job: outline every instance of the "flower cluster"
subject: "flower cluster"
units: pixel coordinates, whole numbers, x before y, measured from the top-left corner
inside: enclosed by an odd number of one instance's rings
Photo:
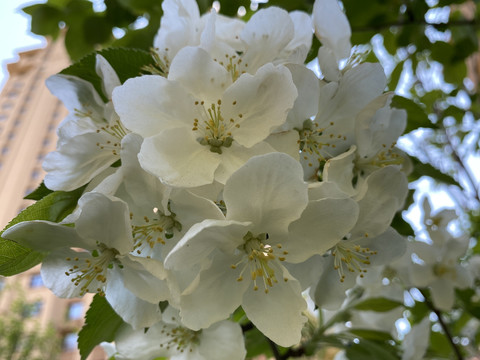
[[[87,185],[75,211],[59,223],[40,220],[19,223],[6,230],[2,236],[46,254],[41,270],[45,284],[59,297],[75,297],[94,292],[103,295],[126,324],[116,336],[117,359],[149,359],[164,355],[176,359],[244,359],[245,352],[239,324],[230,321],[231,314],[240,306],[254,326],[275,343],[287,347],[299,343],[306,319],[307,292],[321,308],[338,309],[357,279],[403,255],[406,247],[405,240],[390,225],[396,212],[402,208],[407,192],[408,160],[394,145],[406,126],[406,112],[391,107],[392,94],[384,93],[386,79],[381,65],[361,62],[351,52],[349,23],[336,0],[316,0],[313,15],[297,11],[290,13],[276,7],[259,10],[247,22],[218,15],[214,10],[202,17],[194,0],[164,0],[164,15],[154,44],[159,73],[130,78],[122,84],[113,67],[99,54],[96,59],[96,71],[102,80],[103,94],[99,94],[91,83],[71,75],[55,75],[46,82],[50,91],[61,99],[71,112],[58,129],[58,148],[45,158],[46,186],[53,190],[69,191]],[[314,35],[322,42],[315,65],[309,68],[304,65]],[[166,310],[159,307],[161,301],[169,304]]]

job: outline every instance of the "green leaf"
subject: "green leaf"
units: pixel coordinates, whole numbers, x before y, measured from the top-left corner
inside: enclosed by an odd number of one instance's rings
[[[349,331],[349,332],[354,335],[367,340],[377,341],[384,342],[389,341],[393,341],[392,337],[389,333],[381,331],[368,329],[353,329]]]
[[[451,359],[453,354],[451,346],[449,341],[445,334],[439,332],[431,331],[430,336],[430,347],[428,353],[433,352],[436,356],[433,357],[437,358],[440,356],[445,359]]]
[[[247,358],[250,358],[261,355],[265,355],[267,357],[273,356],[269,343],[265,337],[258,329],[254,327],[254,328],[244,333],[245,339],[245,344],[247,352]]]
[[[409,132],[422,127],[431,128],[436,128],[436,125],[429,120],[424,108],[423,108],[412,100],[401,96],[395,95],[392,100],[391,105],[392,107],[400,109],[405,109],[407,112],[407,126],[405,130],[405,134]]]
[[[385,298],[371,298],[358,303],[353,308],[357,310],[364,311],[386,312],[394,309],[400,306],[403,306],[403,303],[389,299]]]
[[[69,192],[57,191],[46,196],[24,210],[12,220],[9,223],[2,232],[6,229],[22,221],[37,220],[43,220],[59,222],[75,209],[78,199],[81,195],[84,188]],[[26,271],[41,262],[43,258],[43,254],[24,247],[11,240],[0,238],[0,275],[5,276],[11,276]]]
[[[86,56],[79,61],[62,71],[61,74],[64,74],[76,76],[90,82],[95,88],[99,94],[103,95],[101,81],[95,70],[96,56],[97,53],[103,56],[111,65],[115,70],[119,78],[122,83],[129,78],[140,75],[142,67],[153,63],[153,59],[149,53],[145,51],[135,49],[119,48],[109,48]]]
[[[21,9],[26,13],[32,16],[31,25],[31,31],[36,34],[45,36],[48,35],[54,38],[58,37],[59,31],[59,23],[63,17],[63,13],[58,9],[54,7],[50,6],[46,4],[38,4],[30,6]]]
[[[400,359],[396,354],[395,348],[390,345],[376,343],[376,342],[363,339],[360,339],[359,343],[353,342],[346,349],[346,356],[348,359],[363,360],[381,359],[384,360],[398,360]]]
[[[388,86],[391,91],[393,91],[397,88],[398,82],[403,71],[404,66],[404,62],[400,61],[395,67],[391,74],[389,78]]]
[[[83,29],[86,42],[91,45],[100,44],[107,42],[113,38],[112,29],[111,25],[107,21],[104,17],[94,15],[87,17],[83,23],[84,29]]]
[[[42,182],[37,189],[36,189],[32,192],[26,196],[25,195],[24,199],[29,200],[33,200],[37,201],[40,200],[47,195],[51,194],[53,191],[49,189],[45,186],[44,182],[42,180]]]
[[[431,311],[427,305],[423,302],[415,301],[415,303],[413,307],[408,308],[408,312],[409,311],[411,315],[409,319],[412,325],[414,325],[420,323],[425,317],[429,315]]]
[[[435,181],[449,185],[455,185],[461,187],[456,180],[451,176],[442,172],[431,165],[430,164],[421,162],[417,158],[411,157],[413,164],[413,170],[409,177],[409,181],[414,181],[418,179],[423,176],[428,176],[435,180]]]
[[[95,346],[104,341],[109,342],[114,341],[116,332],[124,322],[118,314],[117,315],[105,298],[97,294],[94,297],[89,309],[86,314],[85,320],[85,324],[80,331],[78,335],[78,345],[81,357],[82,360],[85,360]]]
[[[407,236],[413,236],[415,235],[414,231],[412,227],[409,223],[404,220],[400,212],[396,213],[392,221],[391,225],[400,235]]]

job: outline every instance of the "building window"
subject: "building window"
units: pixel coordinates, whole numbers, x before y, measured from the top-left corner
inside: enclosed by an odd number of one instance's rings
[[[38,274],[33,274],[30,280],[30,286],[31,288],[35,288],[42,287],[43,285],[43,281],[41,276],[38,272]]]
[[[81,319],[83,316],[84,306],[82,302],[74,302],[69,305],[69,306],[67,315],[69,320],[74,320]]]
[[[75,333],[68,333],[64,336],[62,346],[63,351],[71,351],[77,349],[77,343],[78,335]]]

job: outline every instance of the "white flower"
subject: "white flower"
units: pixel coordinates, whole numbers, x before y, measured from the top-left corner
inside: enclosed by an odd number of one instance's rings
[[[69,115],[61,124],[58,131],[59,138],[56,151],[46,155],[43,167],[46,172],[45,183],[48,188],[55,190],[73,190],[87,183],[118,160],[122,139],[128,132],[120,121],[118,115],[114,112],[112,103],[103,101],[91,83],[73,76],[59,74],[49,78],[46,83],[50,91],[55,95],[60,98],[69,111]],[[102,79],[105,94],[110,100],[114,86],[121,85],[115,72],[103,57],[97,54],[97,72]]]
[[[301,262],[319,252],[323,252],[349,230],[343,228],[342,220],[332,221],[337,211],[330,218],[327,209],[336,205],[328,201],[309,204],[307,197],[307,186],[303,181],[303,174],[299,163],[285,154],[273,153],[252,158],[229,178],[225,185],[224,193],[226,220],[206,220],[192,227],[167,257],[165,264],[168,268],[181,269],[209,258],[212,265],[201,272],[192,286],[186,289],[180,298],[180,309],[183,322],[193,329],[205,327],[226,317],[241,305],[249,318],[261,332],[282,346],[289,346],[300,341],[300,331],[305,320],[302,314],[306,306],[299,283],[289,272],[284,264]],[[316,225],[309,229],[302,229],[304,223],[317,220],[326,227],[320,229],[321,225]],[[348,205],[342,204],[338,212],[352,209]],[[348,218],[351,214],[347,213],[346,223],[351,222]],[[315,210],[320,211],[315,218]],[[218,297],[220,291],[223,295]]]
[[[223,321],[216,323],[205,329],[195,331],[187,328],[180,321],[178,311],[168,305],[163,314],[162,321],[150,327],[146,330],[140,329],[135,331],[129,326],[122,327],[116,335],[115,342],[117,352],[114,358],[128,360],[149,360],[159,357],[167,357],[172,360],[244,360],[246,353],[242,331],[239,324],[228,321]]]
[[[42,264],[41,274],[45,285],[58,296],[64,298],[79,297],[89,292],[104,294],[114,309],[126,321],[137,327],[148,326],[159,320],[158,301],[169,299],[169,291],[164,281],[166,274],[162,264],[156,260],[137,257],[130,255],[134,245],[128,207],[123,201],[98,193],[89,192],[82,196],[79,201],[80,214],[75,222],[75,227],[44,221],[28,221],[17,224],[8,229],[4,236],[47,255]]]
[[[132,130],[145,138],[139,156],[141,167],[159,177],[163,183],[178,187],[193,187],[212,183],[215,180],[224,183],[229,176],[252,156],[275,151],[265,140],[274,128],[282,124],[297,95],[290,73],[285,67],[268,64],[262,67],[255,75],[245,74],[241,76],[232,84],[228,72],[220,65],[212,60],[203,49],[189,47],[180,51],[173,61],[168,79],[158,76],[144,76],[128,80],[124,85],[115,89],[113,98],[116,109],[124,123]]]
[[[409,333],[405,337],[402,343],[403,354],[402,355],[402,360],[419,360],[423,359],[429,345],[431,326],[429,317],[425,317],[421,322],[413,326]]]
[[[424,242],[415,242],[410,244],[412,251],[420,258],[421,262],[412,264],[408,268],[412,284],[417,287],[429,287],[431,291],[433,305],[441,310],[450,311],[455,301],[455,288],[463,289],[473,285],[471,275],[467,271],[459,262],[459,258],[463,257],[468,247],[469,239],[465,237],[458,238],[448,237],[442,245],[432,244],[428,244]]]

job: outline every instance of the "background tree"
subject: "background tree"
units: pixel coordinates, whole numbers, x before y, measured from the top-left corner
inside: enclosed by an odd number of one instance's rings
[[[42,329],[33,317],[37,309],[38,303],[27,301],[23,294],[19,293],[10,305],[8,313],[4,313],[0,318],[0,358],[7,360],[26,359],[36,360],[47,359],[55,359],[60,353],[60,340],[55,329],[50,325]],[[13,290],[4,290],[1,292],[10,291],[17,292]]]

